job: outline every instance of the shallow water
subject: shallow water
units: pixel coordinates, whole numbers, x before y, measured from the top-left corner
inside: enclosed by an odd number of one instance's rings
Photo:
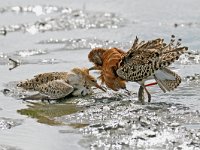
[[[170,0],[165,2],[157,0],[146,1],[144,0],[136,1],[129,0],[125,1],[119,0],[114,1],[108,0],[97,1],[89,0],[74,1],[70,0],[48,1],[44,0],[16,1],[11,0],[1,1],[0,12],[0,75],[1,79],[0,84],[0,149],[10,150],[35,149],[49,150],[54,149],[60,150],[71,149],[176,149],[180,148],[185,149],[200,149],[200,116],[199,112],[200,104],[200,49],[199,35],[200,35],[199,9],[200,3],[198,0]],[[138,89],[138,85],[134,83],[128,83],[128,89],[134,93],[130,96],[122,91],[118,92],[108,91],[106,94],[96,90],[94,95],[83,98],[73,98],[67,101],[52,104],[37,102],[28,102],[20,100],[21,93],[14,86],[15,81],[24,80],[42,72],[61,71],[69,70],[74,67],[90,67],[91,65],[87,59],[87,55],[91,48],[98,47],[117,47],[128,50],[135,36],[145,40],[161,37],[168,41],[173,33],[178,38],[182,38],[182,43],[189,47],[189,52],[183,56],[174,64],[171,67],[179,73],[183,80],[181,84],[175,91],[163,94],[157,86],[148,88],[152,94],[152,103],[143,106],[137,103],[137,97],[135,93]],[[17,60],[19,66],[14,67],[9,58]],[[11,93],[7,94],[1,90],[5,88],[11,89]],[[97,76],[97,71],[92,73]]]

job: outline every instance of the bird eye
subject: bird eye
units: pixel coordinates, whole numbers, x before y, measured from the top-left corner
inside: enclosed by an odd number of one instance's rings
[[[96,82],[96,80],[94,79],[90,80],[93,82]]]

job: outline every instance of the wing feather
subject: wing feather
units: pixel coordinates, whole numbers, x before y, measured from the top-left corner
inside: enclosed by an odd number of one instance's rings
[[[37,87],[38,88],[34,89],[42,94],[46,95],[51,99],[57,99],[62,98],[70,94],[74,89],[74,88],[63,80],[55,80],[51,81],[45,84],[43,84]]]
[[[167,67],[176,60],[189,48],[185,47],[179,47],[180,43],[173,47],[173,43],[166,44],[163,39],[156,39],[151,41],[145,42],[143,42],[139,44],[138,45],[139,41],[136,36],[136,39],[132,47],[126,54],[122,59],[119,64],[119,67],[117,71],[117,75],[123,79],[131,81],[139,81],[148,77],[152,75],[158,70]]]

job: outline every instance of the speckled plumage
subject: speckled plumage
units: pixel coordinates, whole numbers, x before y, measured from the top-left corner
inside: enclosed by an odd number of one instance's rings
[[[37,75],[32,79],[20,82],[17,86],[22,88],[26,90],[30,90],[37,91],[40,93],[38,94],[44,95],[50,99],[57,99],[62,98],[70,94],[70,93],[75,96],[84,96],[92,93],[92,91],[91,87],[94,86],[103,90],[97,83],[96,79],[93,76],[89,75],[89,73],[88,69],[83,69],[75,68],[68,72],[55,72],[45,73]]]
[[[67,72],[51,72],[49,73],[45,73],[39,74],[34,76],[34,78],[29,80],[23,81],[18,84],[19,87],[22,87],[27,90],[37,90],[38,87],[44,84],[46,84],[51,81],[55,80],[59,80],[66,79],[69,73]]]
[[[176,79],[172,80],[168,79],[161,80],[157,79],[157,78],[154,74],[154,77],[157,82],[159,86],[165,94],[166,91],[171,91],[178,87],[181,82],[181,77],[177,74],[171,70],[167,68],[163,68],[162,70],[163,70],[167,73],[171,75]]]
[[[112,89],[117,90],[121,87],[115,88],[115,84],[118,85],[116,79],[112,87],[109,83],[113,76],[114,77],[125,83],[125,81],[132,81],[136,82],[140,84],[142,88],[140,88],[139,93],[139,99],[143,104],[145,99],[142,99],[140,92],[146,91],[148,95],[148,101],[151,101],[151,96],[144,85],[145,81],[154,78],[160,87],[164,92],[173,90],[180,84],[181,80],[180,76],[174,72],[167,68],[171,64],[180,57],[180,55],[184,53],[188,48],[186,47],[180,47],[180,38],[175,45],[175,38],[173,36],[169,44],[164,43],[164,40],[159,38],[148,42],[143,41],[139,42],[137,36],[131,48],[131,49],[125,52],[116,48],[107,49],[107,50],[99,48],[94,49],[89,53],[88,57],[90,61],[94,63],[95,67],[91,67],[94,69],[101,70],[101,80],[105,82],[106,85]],[[113,64],[111,61],[112,59],[116,60]],[[118,56],[112,55],[116,53]],[[105,70],[109,70],[106,72],[105,74]]]
[[[139,43],[137,37],[132,47],[122,59],[120,63],[119,62],[119,67],[117,71],[117,75],[126,80],[131,81],[136,81],[134,82],[140,81],[146,79],[150,76],[153,75],[156,70],[167,67],[176,60],[180,57],[180,55],[184,53],[187,49],[187,47],[178,47],[178,45],[175,46],[171,43],[167,45],[164,41],[163,39],[158,39],[146,42],[143,41]]]

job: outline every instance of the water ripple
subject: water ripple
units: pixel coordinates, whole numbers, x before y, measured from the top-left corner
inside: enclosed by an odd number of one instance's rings
[[[17,14],[24,13],[32,13],[36,15],[37,16],[44,15],[57,12],[62,13],[72,12],[70,8],[62,7],[47,5],[49,6],[43,6],[37,5],[35,6],[15,6],[3,8],[0,8],[0,13],[7,13],[12,12]]]
[[[15,147],[7,145],[0,145],[0,150],[22,150],[22,149]]]
[[[198,27],[199,29],[200,25],[200,22],[184,22],[182,23],[174,23],[174,26],[175,28],[180,27]]]
[[[31,49],[29,50],[22,50],[16,51],[15,55],[16,54],[18,56],[24,57],[38,55],[47,54],[47,50],[37,49]]]
[[[187,83],[191,84],[191,87],[195,86],[196,85],[200,86],[200,74],[196,74],[188,76],[187,76],[183,78],[183,82],[184,81]],[[192,86],[192,85],[193,85],[194,86]]]
[[[124,19],[120,17],[113,13],[101,12],[91,12],[83,10],[73,10],[69,8],[60,8],[51,6],[51,7],[42,6],[22,7],[17,6],[10,9],[20,13],[23,12],[31,12],[36,14],[37,15],[45,14],[53,12],[59,12],[58,16],[56,17],[49,17],[39,20],[34,23],[15,24],[1,27],[0,26],[0,31],[5,34],[5,32],[15,32],[17,31],[28,32],[32,34],[35,34],[39,32],[54,31],[64,30],[81,29],[103,28],[116,28],[123,27],[124,25]]]
[[[199,64],[200,62],[200,53],[198,51],[194,51],[190,50],[192,51],[187,52],[179,58],[178,62],[181,64]]]
[[[4,65],[8,64],[8,58],[7,54],[0,52],[0,65]]]
[[[123,49],[128,49],[130,47],[131,43],[129,42],[120,42],[109,40],[103,40],[95,38],[88,38],[72,39],[55,39],[51,38],[51,39],[39,41],[38,44],[64,44],[66,45],[62,48],[69,50],[84,49],[89,49],[97,47],[109,48],[116,47]]]
[[[16,126],[18,126],[22,124],[23,120],[17,119],[13,119],[0,117],[0,128],[1,130],[10,129]]]

